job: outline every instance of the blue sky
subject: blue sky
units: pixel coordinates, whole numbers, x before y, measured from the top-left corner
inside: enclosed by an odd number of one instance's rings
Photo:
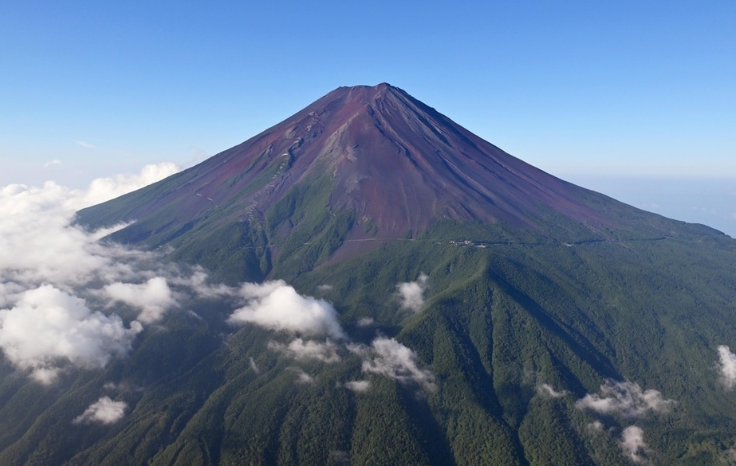
[[[510,153],[556,175],[575,181],[610,176],[647,178],[718,178],[722,184],[736,177],[736,1],[655,1],[639,2],[541,1],[465,2],[460,6],[444,2],[261,2],[28,1],[3,4],[0,25],[0,186],[15,182],[38,184],[47,178],[78,187],[99,176],[136,171],[147,162],[172,161],[184,166],[233,146],[280,121],[337,86],[391,82]],[[734,202],[722,207],[725,217],[736,213]]]

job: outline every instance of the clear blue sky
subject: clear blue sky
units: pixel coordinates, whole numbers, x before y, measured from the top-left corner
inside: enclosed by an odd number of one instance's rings
[[[464,2],[459,6],[449,2],[251,1],[170,2],[132,1],[31,1],[3,3],[0,20],[0,186],[13,182],[38,183],[48,178],[80,186],[97,176],[136,171],[145,163],[170,160],[185,166],[236,144],[273,125],[337,86],[390,82],[512,154],[563,178],[602,175],[736,178],[736,1],[504,1]]]

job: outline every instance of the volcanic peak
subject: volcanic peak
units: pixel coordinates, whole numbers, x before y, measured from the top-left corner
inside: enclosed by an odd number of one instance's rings
[[[602,237],[602,231],[612,231],[629,222],[630,208],[597,194],[558,179],[502,151],[396,87],[383,83],[375,86],[340,87],[290,117],[250,139],[156,185],[126,196],[114,213],[96,214],[97,221],[137,221],[135,238],[150,236],[155,246],[192,229],[224,228],[233,224],[265,225],[269,243],[285,240],[292,231],[303,229],[304,242],[340,217],[340,246],[350,240],[414,238],[441,220],[506,225],[525,228],[553,237],[560,231],[573,229],[586,236]],[[568,226],[560,230],[560,221]]]

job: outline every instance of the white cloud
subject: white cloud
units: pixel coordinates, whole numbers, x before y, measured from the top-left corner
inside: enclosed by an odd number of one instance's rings
[[[144,166],[138,174],[123,174],[112,177],[94,179],[86,190],[73,189],[62,186],[52,181],[47,181],[42,187],[14,184],[3,187],[0,191],[0,217],[4,217],[10,214],[41,212],[65,213],[68,220],[72,217],[75,211],[102,202],[106,201],[156,182],[179,171],[179,166],[169,162]],[[55,161],[50,161],[47,165],[56,165]]]
[[[732,353],[729,347],[724,345],[718,347],[720,367],[719,368],[721,375],[721,379],[726,388],[730,390],[736,385],[736,354]]]
[[[298,337],[287,345],[271,341],[268,345],[268,348],[274,351],[282,352],[288,356],[298,360],[305,360],[312,359],[321,361],[325,363],[336,363],[341,361],[340,357],[337,353],[337,345],[328,340],[324,343],[312,341],[305,341]]]
[[[414,382],[418,384],[428,391],[434,391],[436,388],[434,375],[430,371],[420,369],[417,364],[417,356],[412,350],[395,340],[381,337],[373,341],[370,349],[371,358],[363,361],[362,371],[383,375],[403,383]],[[356,346],[354,352],[359,352],[361,348]]]
[[[145,165],[139,174],[130,175],[128,174],[117,175],[113,177],[95,179],[90,185],[85,195],[84,200],[88,205],[94,205],[115,198],[163,179],[180,171],[180,167],[173,163],[169,162]]]
[[[559,392],[555,391],[551,385],[545,383],[537,387],[537,393],[543,397],[554,398],[560,398],[565,396],[569,394],[569,392],[565,390]]]
[[[212,284],[208,283],[208,276],[200,266],[195,266],[192,274],[183,276],[180,275],[172,276],[169,280],[171,284],[187,288],[199,297],[210,299],[238,296],[239,292],[237,288],[230,287],[223,284]]]
[[[424,293],[428,287],[428,276],[422,272],[417,281],[401,283],[397,285],[402,307],[405,308],[410,309],[415,312],[419,312],[424,303]]]
[[[44,383],[52,382],[60,370],[69,365],[92,368],[104,366],[111,357],[124,355],[128,350],[133,338],[142,328],[136,320],[127,330],[117,315],[108,316],[94,309],[105,309],[95,289],[116,282],[148,280],[155,275],[153,271],[164,266],[152,260],[153,254],[136,251],[117,245],[99,243],[102,237],[112,232],[113,228],[90,233],[70,225],[76,210],[128,190],[136,189],[172,171],[172,163],[145,167],[139,174],[94,181],[88,190],[70,189],[49,181],[39,188],[16,184],[0,188],[0,310],[0,348],[10,362],[21,369],[30,371],[33,378]],[[154,300],[158,298],[152,289],[147,297]]]
[[[370,382],[366,380],[362,380],[358,381],[351,381],[344,383],[344,387],[357,393],[363,393],[367,392],[370,388]]]
[[[5,282],[21,283],[38,285],[49,282],[61,285],[73,285],[88,282],[97,272],[114,273],[120,269],[113,261],[114,254],[98,245],[96,238],[78,228],[68,226],[66,219],[40,214],[34,218],[20,218],[0,219],[0,278]]]
[[[591,432],[601,432],[604,430],[604,426],[602,422],[601,422],[597,420],[592,422],[587,425],[587,429]]]
[[[70,225],[76,210],[89,206],[95,202],[109,199],[112,193],[105,195],[91,187],[86,191],[69,189],[48,181],[41,188],[22,185],[10,185],[0,189],[0,282],[32,283],[35,287],[47,282],[60,286],[90,282],[95,275],[123,275],[130,272],[123,259],[129,258],[134,252],[119,246],[101,245],[97,240],[112,232],[114,228],[91,233]],[[129,177],[125,189],[136,189],[153,180],[152,173],[165,174],[166,170],[160,166],[148,166],[137,176]]]
[[[114,300],[123,302],[141,310],[138,320],[145,323],[151,323],[160,320],[168,308],[176,304],[165,278],[161,277],[150,278],[145,284],[133,284],[117,282],[104,286],[105,292]]]
[[[363,317],[365,318],[361,318],[357,321],[357,325],[360,327],[366,327],[370,326],[374,324],[374,319],[369,317]]]
[[[96,402],[92,404],[79,416],[72,421],[76,424],[90,424],[95,423],[107,425],[114,424],[123,418],[127,407],[127,403],[120,401],[114,401],[105,395]]]
[[[44,164],[44,168],[48,168],[53,166],[57,166],[62,164],[62,161],[58,159],[54,159],[49,161]]]
[[[736,448],[733,447],[721,452],[719,460],[720,464],[728,465],[732,465],[736,464]]]
[[[79,145],[79,146],[90,149],[96,149],[96,146],[93,145],[84,141],[78,141],[80,140],[74,142]]]
[[[629,426],[622,433],[621,441],[619,443],[625,455],[635,463],[644,464],[648,463],[646,456],[649,450],[647,445],[644,441],[643,430],[636,426]]]
[[[0,347],[9,361],[22,369],[30,370],[33,377],[41,383],[50,383],[55,379],[61,360],[78,367],[91,368],[103,368],[112,357],[125,355],[130,349],[133,337],[141,330],[140,324],[134,321],[128,330],[118,316],[106,316],[99,312],[91,312],[83,300],[49,285],[23,292],[17,304],[11,309],[0,310]]]
[[[190,274],[175,266],[162,264],[155,253],[143,252],[99,240],[121,226],[92,233],[71,225],[76,210],[141,187],[176,172],[178,168],[172,164],[146,166],[138,175],[124,175],[94,180],[87,190],[73,190],[49,181],[41,187],[11,185],[0,189],[0,309],[4,309],[4,324],[0,329],[3,353],[19,368],[30,371],[36,380],[50,383],[64,366],[102,367],[103,362],[91,363],[93,356],[105,362],[112,356],[124,354],[141,323],[155,322],[184,295],[194,295],[201,298],[238,300],[246,303],[229,318],[234,323],[250,322],[266,327],[310,336],[325,335],[338,339],[345,336],[333,307],[325,301],[299,295],[293,288],[280,281],[261,284],[245,284],[240,288],[208,283],[206,273],[197,267]],[[84,303],[77,306],[68,305],[64,328],[54,327],[52,314],[42,305],[33,306],[28,303],[48,283],[57,295],[66,297],[69,303]],[[32,342],[30,322],[24,322],[24,331],[11,331],[10,323],[18,320],[23,308],[40,320],[37,325],[59,338],[45,338],[46,343]],[[119,302],[141,311],[133,329],[125,329],[119,316],[100,313],[111,302]],[[313,345],[306,343],[301,347],[291,347],[292,354],[307,354]],[[330,360],[337,356],[326,353],[320,357]],[[64,354],[60,342],[68,341]],[[85,312],[68,312],[82,307]]]
[[[260,284],[248,283],[243,285],[240,291],[241,296],[246,300],[246,305],[233,312],[228,321],[233,324],[252,323],[267,328],[277,330],[284,330],[294,333],[300,333],[309,336],[327,335],[341,340],[345,335],[337,320],[337,314],[332,305],[323,300],[299,295],[294,288],[288,285],[281,280]]]
[[[325,292],[333,290],[333,286],[328,284],[322,284],[324,285],[320,285],[316,288],[320,291]]]
[[[301,369],[293,369],[297,374],[297,378],[295,382],[295,383],[300,384],[313,384],[314,382],[314,378]]]
[[[107,382],[103,385],[103,389],[110,391],[125,392],[141,392],[145,390],[143,388],[135,385],[132,385],[126,382],[117,383],[113,382]]]
[[[252,357],[249,358],[249,363],[252,370],[257,374],[261,373],[256,363]]]
[[[616,382],[610,380],[600,387],[600,394],[588,394],[574,404],[579,409],[592,411],[602,415],[620,416],[624,418],[636,418],[643,417],[650,412],[666,413],[675,404],[675,400],[664,400],[660,392],[652,389],[643,391],[639,385],[628,381]]]
[[[329,454],[329,459],[328,464],[341,465],[350,465],[351,463],[350,456],[348,452],[344,451],[331,451]]]
[[[350,352],[362,356],[366,355],[370,352],[370,348],[363,344],[350,342],[346,344],[346,349]]]

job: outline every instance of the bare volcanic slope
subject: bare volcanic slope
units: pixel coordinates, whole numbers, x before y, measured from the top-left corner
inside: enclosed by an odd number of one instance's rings
[[[645,213],[559,179],[533,167],[490,144],[401,90],[385,84],[338,88],[274,127],[200,164],[149,187],[79,213],[79,222],[93,227],[132,221],[136,223],[115,234],[115,240],[156,247],[166,244],[195,250],[205,241],[236,241],[238,248],[274,248],[277,254],[286,238],[305,244],[321,237],[330,244],[313,253],[323,259],[350,242],[365,241],[358,249],[344,255],[349,256],[377,245],[370,239],[414,238],[442,220],[521,227],[560,241],[607,240],[634,234],[652,238],[670,234],[673,225],[656,216]],[[204,257],[213,251],[192,254]],[[197,261],[199,257],[178,257]]]

